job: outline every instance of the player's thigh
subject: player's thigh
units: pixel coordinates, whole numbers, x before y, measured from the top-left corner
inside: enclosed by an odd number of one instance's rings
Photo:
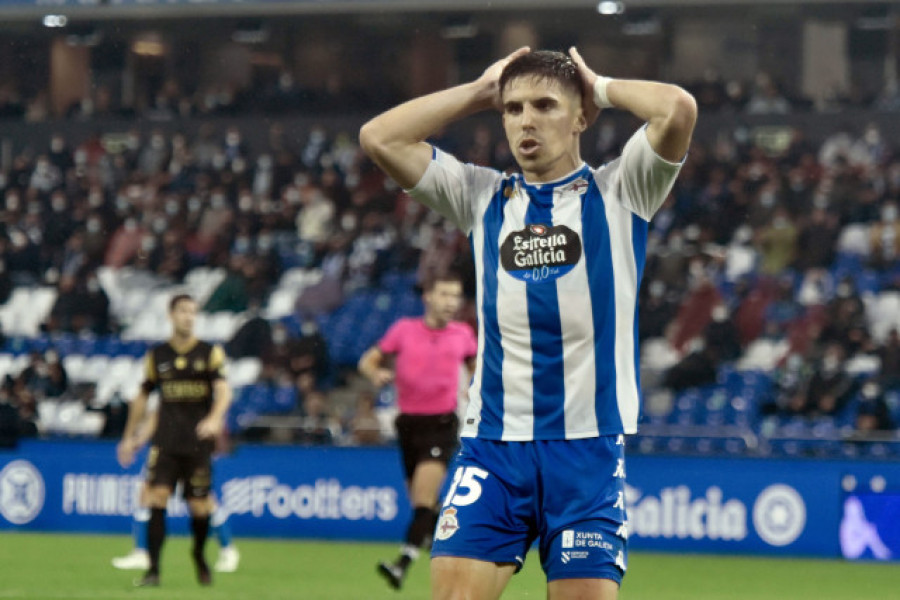
[[[432,600],[495,600],[499,598],[517,568],[515,563],[497,563],[467,558],[443,556],[431,559]]]
[[[209,496],[205,498],[189,498],[187,502],[190,514],[194,517],[204,517],[210,515],[212,511],[212,506],[209,500]]]
[[[196,505],[200,511],[200,506],[205,506],[204,511],[208,514],[209,499],[212,489],[212,466],[211,455],[207,453],[185,456],[182,467],[182,479],[184,486],[184,499],[192,506]]]
[[[410,495],[413,506],[424,506],[431,507],[437,505],[438,495],[448,468],[444,462],[437,460],[426,460],[418,463],[414,470],[410,485]]]
[[[495,564],[523,564],[529,547],[537,535],[535,474],[523,457],[528,450],[520,445],[484,440],[465,439],[461,450],[451,464],[441,495],[443,501],[434,535],[431,557],[448,557],[472,559]],[[461,586],[466,582],[450,582]]]
[[[627,568],[627,542],[624,491],[624,454],[616,436],[565,441],[557,440],[537,443],[542,468],[543,483],[540,554],[543,567],[549,581],[564,580],[609,580],[614,584],[620,582]]]
[[[548,600],[616,600],[618,596],[619,585],[614,581],[609,579],[560,579],[548,582]]]
[[[147,506],[153,508],[165,508],[173,490],[172,486],[156,484],[158,485],[149,485],[146,490]]]

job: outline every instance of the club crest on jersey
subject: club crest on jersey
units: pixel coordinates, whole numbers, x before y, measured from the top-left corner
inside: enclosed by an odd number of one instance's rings
[[[565,191],[570,191],[579,194],[583,193],[587,189],[589,184],[584,178],[579,178],[564,187]]]
[[[502,244],[500,250],[501,265],[513,278],[530,283],[541,283],[555,280],[569,272],[580,259],[582,254],[582,243],[578,234],[565,225],[550,226],[545,223],[528,224],[524,229],[512,232],[507,237]]]
[[[459,523],[456,517],[457,509],[452,507],[447,507],[442,513],[435,532],[435,538],[439,540],[445,540],[454,535],[459,528]]]

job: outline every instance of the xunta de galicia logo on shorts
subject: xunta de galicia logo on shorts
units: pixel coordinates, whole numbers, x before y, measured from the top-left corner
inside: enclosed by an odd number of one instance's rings
[[[530,283],[540,283],[555,280],[569,272],[580,259],[582,254],[582,244],[579,236],[565,225],[550,226],[543,224],[531,224],[521,230],[510,233],[500,247],[501,266],[514,278]]]
[[[7,464],[0,472],[0,515],[9,522],[16,525],[22,525],[30,522],[38,515],[43,507],[45,496],[44,480],[38,470],[29,462],[25,460],[16,460]]]

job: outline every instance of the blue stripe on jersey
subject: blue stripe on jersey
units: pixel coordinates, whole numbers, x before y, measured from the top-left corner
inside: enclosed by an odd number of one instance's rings
[[[500,229],[504,220],[504,210],[507,200],[502,193],[508,182],[504,182],[495,194],[485,212],[483,219],[484,236],[483,249],[482,313],[484,321],[484,343],[481,386],[482,406],[477,435],[495,439],[502,439],[503,419],[504,394],[502,372],[503,352],[497,312]]]
[[[534,438],[538,439],[549,433],[565,436],[565,398],[562,327],[559,312],[559,300],[555,279],[540,283],[528,282],[526,288],[528,315],[531,332]],[[545,186],[540,188],[524,185],[530,198],[525,218],[525,225],[542,224],[553,227],[552,217],[553,193],[555,186]]]
[[[635,260],[637,275],[636,289],[640,291],[642,276],[646,260],[646,253],[648,230],[648,222],[636,215],[632,215],[632,242]],[[633,331],[634,341],[634,360],[638,394],[641,395],[640,362],[640,353],[638,328],[639,320],[639,312],[638,303],[635,301],[635,307]],[[642,400],[639,405],[638,423],[641,421],[640,414],[644,408]]]
[[[596,385],[595,409],[600,436],[612,432],[621,432],[623,426],[618,410],[616,387],[615,346],[616,323],[615,302],[615,291],[609,230],[603,198],[595,181],[592,177],[589,187],[583,197],[582,222],[582,236],[591,297],[594,332],[594,345]]]

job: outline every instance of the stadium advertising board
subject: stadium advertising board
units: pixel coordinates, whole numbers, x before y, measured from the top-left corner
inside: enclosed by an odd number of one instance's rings
[[[629,459],[625,503],[628,510],[630,539],[632,548],[688,552],[747,553],[881,559],[900,558],[900,537],[894,524],[900,516],[900,463],[890,462],[736,459],[636,456]],[[394,449],[273,447],[245,446],[214,464],[220,501],[230,510],[237,535],[371,540],[400,540],[405,529],[408,509],[398,457]],[[17,450],[0,452],[0,529],[60,531],[127,532],[141,480],[138,465],[124,472],[115,461],[113,444],[105,442],[24,442]],[[183,501],[173,499],[168,513],[175,517],[187,515]],[[172,530],[187,530],[186,522]]]

